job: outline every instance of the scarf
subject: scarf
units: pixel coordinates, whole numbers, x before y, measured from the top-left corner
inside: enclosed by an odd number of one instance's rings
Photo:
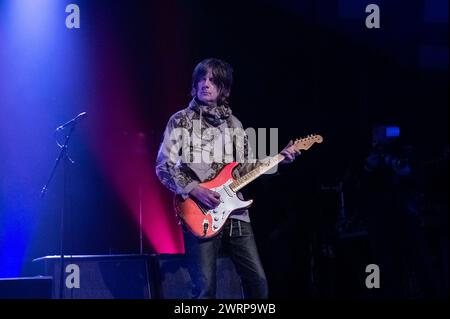
[[[203,104],[195,98],[189,103],[189,108],[193,110],[198,113],[205,118],[206,122],[214,126],[218,126],[229,119],[232,113],[231,109],[225,105],[211,106]]]

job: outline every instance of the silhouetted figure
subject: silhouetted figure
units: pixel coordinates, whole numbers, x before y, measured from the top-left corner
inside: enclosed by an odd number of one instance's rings
[[[377,126],[373,130],[372,148],[364,163],[363,186],[365,209],[369,237],[372,253],[373,262],[380,267],[381,281],[380,296],[384,298],[421,298],[433,296],[435,283],[431,274],[432,270],[431,259],[427,246],[420,220],[419,195],[413,156],[411,146],[405,145],[400,142],[398,127]]]

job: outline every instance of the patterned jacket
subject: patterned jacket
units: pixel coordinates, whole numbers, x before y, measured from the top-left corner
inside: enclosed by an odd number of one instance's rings
[[[248,138],[241,123],[232,113],[230,108],[226,106],[211,107],[201,104],[194,98],[187,108],[183,109],[172,115],[167,124],[157,157],[156,164],[156,173],[162,184],[175,193],[187,197],[190,191],[200,183],[210,180],[216,176],[224,166],[233,160],[237,160],[241,164],[233,171],[233,176],[237,178],[252,170],[260,162],[252,159],[253,154],[249,145]],[[249,221],[248,211],[246,210],[232,215],[232,218]],[[226,138],[231,129],[235,138]],[[216,157],[220,152],[212,152],[222,149],[222,157]],[[230,153],[226,151],[235,150]]]

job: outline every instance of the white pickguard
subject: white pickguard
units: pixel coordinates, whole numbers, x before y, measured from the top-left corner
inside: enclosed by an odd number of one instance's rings
[[[220,194],[221,198],[221,203],[215,208],[207,211],[207,214],[210,214],[212,217],[212,222],[211,229],[215,232],[221,229],[224,224],[231,213],[236,210],[245,208],[251,205],[252,200],[244,201],[238,198],[237,194],[228,187],[234,181],[231,179],[221,186],[216,188],[210,189]]]

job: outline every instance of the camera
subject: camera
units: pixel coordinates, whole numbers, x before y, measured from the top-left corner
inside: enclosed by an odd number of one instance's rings
[[[379,167],[388,167],[397,172],[408,173],[409,171],[409,160],[411,152],[411,147],[402,145],[400,142],[400,126],[387,126],[383,125],[374,127],[372,133],[372,149],[366,161],[366,170],[371,171]]]

